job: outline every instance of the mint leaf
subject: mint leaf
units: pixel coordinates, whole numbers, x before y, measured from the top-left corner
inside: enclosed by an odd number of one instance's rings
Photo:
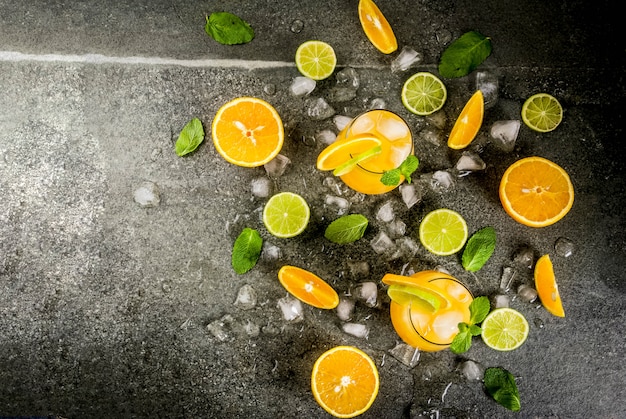
[[[325,237],[332,242],[339,244],[347,244],[358,240],[363,236],[368,225],[368,221],[367,218],[359,214],[352,214],[350,215],[342,216],[331,223],[325,230]]]
[[[474,324],[469,327],[468,332],[473,336],[477,336],[481,335],[482,331],[482,329],[478,326]]]
[[[243,44],[251,41],[254,37],[254,31],[250,25],[236,15],[226,12],[215,12],[206,18],[205,32],[219,43],[226,45]]]
[[[237,274],[243,274],[247,272],[255,266],[259,258],[262,248],[263,241],[258,231],[250,228],[244,228],[234,243],[231,262],[234,269]]]
[[[490,304],[489,299],[485,296],[480,296],[473,300],[469,307],[470,313],[470,320],[471,324],[479,324],[485,319],[488,314],[490,310]]]
[[[471,31],[464,34],[447,47],[441,57],[439,65],[439,72],[443,77],[450,78],[455,78],[464,76],[470,73],[477,67],[491,54],[492,48],[490,39],[476,31]]]
[[[175,151],[178,156],[183,156],[194,151],[203,141],[205,133],[202,124],[198,118],[194,118],[189,122],[187,123],[179,135],[175,145]]]
[[[450,346],[451,351],[456,354],[460,354],[468,351],[471,346],[472,335],[467,327],[467,324],[463,323],[459,323],[459,330],[463,327],[460,325],[465,325],[466,329],[458,333],[454,338]]]
[[[494,252],[496,244],[496,233],[494,228],[490,227],[485,227],[472,235],[469,239],[465,247],[462,257],[462,266],[468,271],[475,272],[482,268]]]
[[[508,409],[516,412],[520,410],[521,406],[518,390],[513,376],[510,372],[503,368],[497,367],[494,367],[485,369],[484,378],[484,383],[487,391],[499,404]]]
[[[411,176],[413,172],[417,169],[419,165],[419,161],[417,157],[413,155],[409,155],[401,164],[398,168],[387,171],[384,172],[381,178],[382,183],[387,186],[395,186],[399,184],[401,180],[401,176],[404,176],[408,183],[411,183]]]

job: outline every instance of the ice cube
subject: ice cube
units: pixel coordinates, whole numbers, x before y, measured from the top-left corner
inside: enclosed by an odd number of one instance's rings
[[[240,308],[244,310],[248,310],[254,308],[256,304],[257,300],[257,295],[255,289],[250,285],[247,284],[242,286],[239,290],[234,304]]]
[[[387,231],[391,238],[398,238],[403,237],[406,233],[407,225],[400,219],[396,218],[391,221],[387,224]]]
[[[442,132],[438,130],[429,129],[425,129],[420,132],[419,136],[427,142],[436,146],[440,146],[443,142],[443,137]]]
[[[475,75],[476,90],[481,90],[483,94],[484,100],[484,108],[488,109],[494,106],[498,99],[498,84],[499,86],[498,77],[494,73],[487,71],[477,71]]]
[[[460,174],[483,170],[486,168],[486,164],[479,155],[473,152],[469,151],[464,151],[457,162],[455,167],[460,173]]]
[[[264,165],[267,175],[273,178],[278,178],[284,174],[288,165],[292,162],[289,158],[279,153],[274,159]]]
[[[308,95],[315,89],[316,85],[316,81],[307,77],[297,76],[299,77],[295,77],[290,86],[289,89],[292,95],[297,96],[304,96]]]
[[[357,72],[354,68],[350,67],[345,67],[345,68],[337,72],[335,77],[338,85],[356,90],[359,88],[360,82],[359,76]]]
[[[471,360],[467,360],[460,365],[461,372],[466,379],[472,381],[478,381],[482,380],[484,373],[485,368],[480,364],[476,362]]]
[[[384,99],[380,98],[376,98],[372,99],[369,105],[369,109],[373,109],[371,110],[378,109],[385,109],[386,107],[386,103]]]
[[[388,201],[381,205],[376,214],[377,220],[387,223],[392,221],[395,217],[392,201]]]
[[[351,132],[354,134],[358,134],[370,132],[374,129],[376,125],[376,121],[372,118],[371,113],[366,113],[361,115],[355,119],[351,127]]]
[[[317,132],[315,135],[316,141],[322,144],[329,145],[335,142],[337,137],[337,135],[332,131],[328,129]]]
[[[510,299],[508,295],[498,294],[493,297],[493,304],[494,308],[505,308],[509,307],[510,303]]]
[[[500,281],[500,289],[506,292],[510,289],[511,285],[512,285],[517,273],[514,268],[507,266],[503,268],[503,270],[502,275]]]
[[[392,73],[400,71],[405,71],[415,65],[420,63],[423,59],[423,55],[412,48],[408,46],[404,46],[398,54],[391,63],[391,69]]]
[[[396,119],[388,118],[379,119],[377,123],[377,130],[382,133],[389,141],[393,141],[404,138],[410,135],[410,131],[408,126],[402,121]]]
[[[298,322],[303,320],[303,307],[301,301],[295,298],[290,295],[288,295],[278,300],[277,305],[281,310],[284,319],[289,322]]]
[[[554,247],[556,254],[563,257],[570,257],[574,252],[575,248],[574,243],[570,240],[564,237],[561,237],[556,240]]]
[[[493,124],[490,130],[490,134],[498,148],[506,152],[510,152],[513,151],[519,132],[521,124],[520,120],[501,120],[493,123]]]
[[[331,207],[337,209],[337,215],[343,215],[349,211],[351,203],[345,198],[326,194],[324,202],[326,206]]]
[[[352,120],[353,119],[348,116],[342,115],[335,115],[334,119],[333,117],[333,121],[335,124],[336,128],[340,131],[344,129]]]
[[[406,236],[400,238],[396,240],[396,244],[404,256],[409,257],[414,257],[418,253],[419,249],[418,244],[410,237]]]
[[[389,352],[393,357],[404,365],[409,368],[414,368],[418,363],[420,357],[420,353],[419,349],[404,343],[400,343],[393,347]]]
[[[248,321],[243,325],[243,329],[246,333],[247,335],[251,337],[255,337],[259,336],[260,332],[260,327],[256,324],[250,321],[251,320],[246,320]]]
[[[275,261],[280,259],[281,255],[281,251],[279,247],[265,242],[263,244],[261,256],[262,259],[269,262]]]
[[[331,117],[335,114],[335,110],[327,103],[325,99],[321,98],[307,98],[304,104],[307,116],[314,120],[323,120]]]
[[[253,196],[261,198],[266,198],[271,194],[271,190],[272,184],[270,178],[264,177],[259,177],[252,179],[251,184],[251,191]]]
[[[354,278],[365,277],[369,275],[370,271],[370,267],[368,261],[348,261],[347,263],[351,274]]]
[[[357,90],[349,87],[336,86],[331,88],[328,94],[328,100],[332,102],[346,102],[351,100],[355,98],[357,94]]]
[[[358,284],[355,290],[356,297],[360,300],[365,302],[366,305],[370,307],[376,307],[378,300],[378,288],[376,282],[368,281]]]
[[[527,246],[523,246],[523,247],[518,248],[513,257],[513,262],[519,265],[528,269],[532,268],[534,257],[534,253],[531,248]]]
[[[213,321],[206,326],[207,330],[219,341],[222,342],[226,341],[229,337],[227,330],[226,322],[222,319],[218,319]]]
[[[391,239],[384,231],[380,231],[371,241],[370,244],[372,248],[376,253],[381,254],[391,252],[395,249],[395,244]]]
[[[444,192],[448,190],[454,186],[454,179],[448,171],[441,170],[433,173],[431,177],[431,180],[430,184],[433,191],[438,192]]]
[[[140,206],[145,208],[158,206],[160,202],[160,194],[158,186],[152,182],[143,182],[134,192],[134,199]]]
[[[399,190],[401,194],[403,202],[405,203],[408,209],[412,208],[415,205],[421,201],[423,193],[421,188],[414,183],[408,184],[409,183],[404,183],[399,186]]]
[[[521,300],[528,303],[532,303],[533,302],[537,299],[538,295],[536,290],[531,286],[526,284],[523,284],[518,287],[517,293]]]
[[[353,300],[345,298],[341,298],[336,308],[336,313],[340,320],[345,321],[349,321],[352,317],[354,310],[355,306],[355,302]]]
[[[343,331],[348,334],[352,335],[359,338],[363,338],[367,339],[369,332],[369,328],[365,325],[357,323],[344,323],[342,326]]]
[[[427,121],[429,125],[431,125],[439,130],[441,130],[445,129],[447,121],[446,116],[444,112],[436,112],[426,117],[426,121]]]

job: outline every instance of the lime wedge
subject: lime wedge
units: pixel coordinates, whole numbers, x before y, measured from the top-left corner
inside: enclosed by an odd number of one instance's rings
[[[333,171],[333,175],[337,176],[341,176],[348,173],[354,169],[358,164],[368,159],[381,153],[383,148],[379,145],[372,148],[364,152],[359,154],[353,158],[346,162],[340,165]]]
[[[296,236],[304,231],[308,223],[310,216],[310,209],[306,201],[300,195],[289,192],[283,192],[272,196],[266,204],[263,211],[263,221],[267,229],[272,235],[282,238],[288,238]]]
[[[442,305],[448,303],[440,298],[438,295],[424,288],[411,286],[394,284],[389,287],[387,292],[390,298],[395,302],[401,305],[411,304],[411,309],[414,310],[416,309],[430,313],[436,312]]]

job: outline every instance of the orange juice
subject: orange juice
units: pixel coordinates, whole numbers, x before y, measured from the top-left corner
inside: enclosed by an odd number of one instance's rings
[[[459,331],[458,326],[460,322],[469,323],[470,317],[469,306],[473,300],[472,294],[461,282],[449,275],[436,271],[421,271],[409,277],[387,274],[382,282],[389,284],[397,283],[406,285],[417,284],[422,287],[431,289],[439,295],[445,296],[447,303],[434,312],[425,310],[420,305],[402,304],[392,301],[390,308],[392,323],[396,331],[405,343],[424,351],[438,351],[448,348],[454,338]]]
[[[392,190],[397,186],[386,186],[380,180],[384,172],[398,167],[413,151],[413,144],[410,129],[404,120],[394,113],[386,110],[370,110],[353,119],[337,136],[337,142],[344,141],[357,136],[369,135],[381,140],[382,152],[377,155],[358,164],[355,169],[340,177],[344,183],[354,190],[366,194],[382,194]]]

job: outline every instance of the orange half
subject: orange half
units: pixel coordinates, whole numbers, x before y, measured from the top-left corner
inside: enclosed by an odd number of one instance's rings
[[[317,360],[314,365],[311,377],[311,388],[315,399],[322,408],[335,417],[344,418],[351,418],[359,415],[368,410],[376,398],[379,388],[379,375],[376,365],[370,357],[358,348],[350,346],[337,346],[323,353]]]
[[[217,112],[212,123],[212,133],[213,141],[217,151],[224,159],[233,164],[245,167],[255,167],[263,165],[277,156],[281,149],[284,141],[284,129],[282,121],[276,109],[264,100],[252,97],[240,97],[226,103]]]
[[[499,193],[501,202],[506,212],[515,220],[525,225],[533,227],[544,227],[555,223],[564,217],[572,207],[574,199],[574,189],[568,174],[563,168],[549,160],[539,157],[527,157],[512,164],[505,172],[500,182]]]
[[[381,52],[385,54],[389,54],[397,50],[398,44],[394,33],[390,25],[385,17],[375,3],[371,0],[360,0],[358,7],[359,18],[364,32],[371,43]]]
[[[462,149],[468,146],[476,136],[482,124],[484,113],[484,97],[481,90],[477,90],[465,105],[454,125],[448,139],[448,147],[455,149]]]
[[[337,292],[327,283],[322,279],[313,273],[298,267],[286,265],[281,268],[278,273],[278,279],[288,292],[303,302],[312,306],[323,309],[333,309],[339,304],[339,298]]]
[[[561,317],[565,317],[565,315],[556,280],[551,260],[548,254],[546,254],[539,258],[535,266],[534,275],[536,289],[542,304],[547,311],[556,316]]]

